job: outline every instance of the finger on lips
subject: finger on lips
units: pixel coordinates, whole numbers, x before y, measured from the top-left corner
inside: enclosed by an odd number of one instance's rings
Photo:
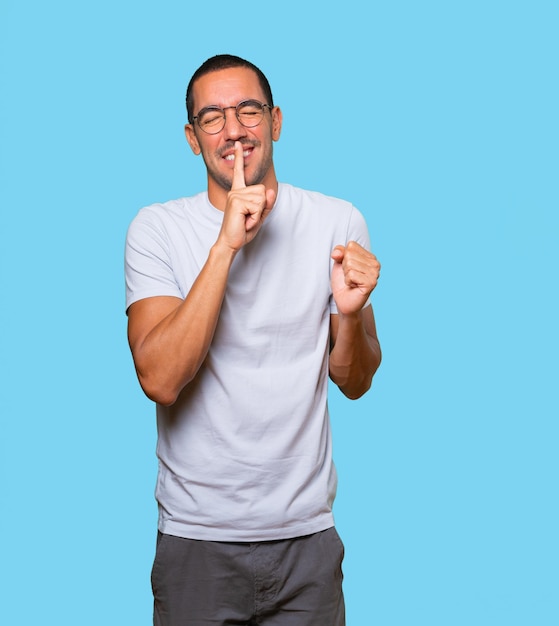
[[[231,189],[240,189],[246,187],[244,172],[244,165],[243,148],[241,142],[237,141],[236,140],[235,144],[233,177]]]

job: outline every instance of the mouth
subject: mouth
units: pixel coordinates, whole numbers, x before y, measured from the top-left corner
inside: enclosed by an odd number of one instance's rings
[[[247,158],[251,154],[254,149],[253,147],[243,148],[243,158]],[[235,156],[234,152],[231,152],[222,157],[227,161],[233,162],[235,158]]]

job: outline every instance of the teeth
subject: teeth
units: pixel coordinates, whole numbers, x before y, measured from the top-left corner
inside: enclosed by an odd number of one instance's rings
[[[235,156],[234,154],[230,154],[225,157],[225,160],[232,161],[234,160]],[[250,149],[248,150],[243,151],[243,157],[248,157],[251,151]]]

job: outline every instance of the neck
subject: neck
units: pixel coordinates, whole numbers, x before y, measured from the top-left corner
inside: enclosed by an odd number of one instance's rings
[[[224,211],[227,203],[227,200],[230,189],[226,189],[209,175],[208,176],[208,198],[211,204],[220,211]],[[268,171],[263,180],[256,184],[263,184],[266,189],[273,189],[277,197],[278,187],[278,183],[273,166]]]

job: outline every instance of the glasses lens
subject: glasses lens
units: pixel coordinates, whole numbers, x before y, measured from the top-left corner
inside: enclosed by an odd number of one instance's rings
[[[210,134],[215,134],[221,131],[225,122],[225,116],[224,111],[218,108],[211,108],[211,107],[201,111],[198,116],[198,122],[201,129]]]
[[[237,116],[241,124],[246,127],[253,127],[258,125],[263,120],[264,107],[260,102],[252,100],[240,103],[237,107]]]
[[[226,107],[225,110],[218,107],[208,107],[199,112],[196,118],[201,129],[208,134],[217,134],[224,128],[226,119],[225,112],[226,109],[236,109],[236,114],[237,118],[242,125],[249,128],[257,126],[263,120],[265,105],[256,100],[250,100],[239,103],[236,107]]]

